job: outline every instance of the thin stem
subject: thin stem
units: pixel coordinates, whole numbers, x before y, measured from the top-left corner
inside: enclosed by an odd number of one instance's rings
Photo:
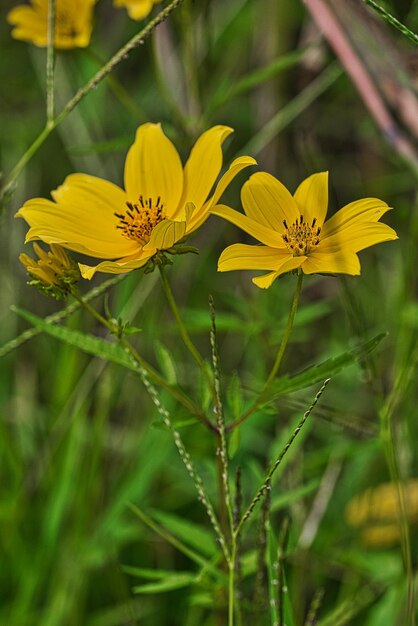
[[[197,364],[201,369],[210,388],[216,397],[213,383],[206,367],[204,361],[199,352],[193,343],[184,324],[179,311],[172,291],[170,286],[165,268],[161,263],[158,266],[160,273],[163,289],[169,305],[177,324],[182,340]]]
[[[21,172],[49,135],[67,116],[88,93],[97,87],[97,86],[122,60],[126,59],[131,51],[143,43],[147,37],[149,37],[155,28],[167,18],[173,10],[177,8],[184,0],[172,0],[172,2],[166,7],[138,33],[133,37],[83,86],[76,93],[67,103],[59,114],[49,122],[20,159],[9,175],[0,193],[0,200],[10,193],[17,179]]]
[[[289,313],[286,329],[279,347],[274,364],[263,388],[255,402],[250,409],[235,421],[230,423],[227,428],[228,431],[232,430],[253,415],[258,408],[262,405],[266,398],[267,393],[276,376],[282,362],[284,355],[290,336],[293,327],[294,321],[299,303],[303,279],[303,273],[299,269],[296,287]]]
[[[377,4],[374,0],[363,0],[363,2],[371,7],[385,20],[391,25],[398,29],[401,33],[412,41],[416,44],[418,43],[418,35],[412,31],[403,24],[381,6]]]
[[[234,528],[233,514],[229,484],[229,474],[228,449],[225,431],[225,420],[221,392],[221,377],[216,332],[216,324],[214,303],[211,295],[209,298],[209,305],[211,321],[210,338],[212,357],[212,364],[214,377],[215,407],[216,421],[218,434],[216,462],[218,475],[220,500],[220,516],[221,524],[225,533],[229,531],[230,536],[232,537]]]
[[[200,476],[195,469],[191,458],[184,445],[179,432],[174,427],[169,413],[166,408],[162,405],[156,390],[149,380],[147,371],[140,365],[138,365],[139,375],[164,423],[171,433],[180,456],[196,488],[200,501],[204,506],[216,535],[225,559],[228,564],[230,563],[230,556],[226,540],[223,533],[213,507],[205,491],[203,482]]]
[[[235,575],[236,563],[235,565],[236,557],[236,537],[233,535],[232,540],[231,551],[229,564],[228,589],[228,626],[234,626],[235,602]]]
[[[286,444],[280,453],[278,457],[270,469],[263,483],[260,487],[234,531],[234,536],[237,537],[241,530],[243,525],[251,516],[257,504],[261,499],[265,493],[270,487],[273,476],[298,435],[302,429],[306,421],[312,412],[326,387],[331,379],[326,379],[320,389],[317,393],[308,409],[304,414],[302,418]]]
[[[216,429],[201,411],[199,407],[183,392],[179,389],[168,384],[148,362],[144,359],[140,355],[124,336],[120,334],[120,330],[116,324],[108,320],[97,311],[87,302],[82,297],[77,290],[73,289],[72,294],[77,301],[98,321],[115,336],[136,365],[144,370],[151,379],[178,401],[193,415],[203,424],[212,431],[216,431]]]
[[[391,410],[387,402],[381,412],[381,438],[391,478],[396,487],[399,506],[399,518],[401,529],[401,540],[402,552],[407,582],[407,622],[409,626],[414,626],[415,622],[415,596],[413,566],[412,564],[410,534],[408,523],[408,512],[406,502],[404,486],[401,480],[396,453],[391,416]]]
[[[48,25],[47,48],[46,71],[46,100],[47,98],[46,111],[47,125],[53,123],[54,115],[54,88],[55,74],[54,70],[55,60],[55,21],[56,4],[55,0],[48,0]]]

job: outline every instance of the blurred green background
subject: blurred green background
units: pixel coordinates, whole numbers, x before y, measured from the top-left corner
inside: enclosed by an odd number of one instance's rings
[[[285,562],[289,607],[287,626],[308,624],[308,608],[319,590],[323,592],[317,625],[403,626],[406,583],[399,543],[368,548],[344,519],[344,507],[354,495],[390,479],[379,435],[379,412],[392,392],[393,424],[401,475],[406,480],[417,475],[416,343],[418,319],[416,256],[418,233],[415,170],[386,142],[351,82],[316,29],[304,4],[290,0],[188,0],[72,112],[38,151],[20,177],[1,217],[1,344],[6,344],[29,326],[9,308],[14,304],[45,317],[63,306],[29,288],[17,255],[24,249],[25,222],[12,218],[25,199],[48,195],[71,172],[85,172],[121,183],[125,155],[139,123],[159,120],[185,159],[196,137],[212,124],[228,124],[236,130],[224,149],[226,165],[238,154],[250,154],[292,190],[311,172],[330,169],[330,213],[358,197],[377,196],[395,208],[384,220],[397,230],[400,239],[362,252],[362,275],[357,278],[308,277],[282,372],[294,373],[343,352],[381,332],[388,334],[373,354],[336,375],[275,478],[270,522],[278,534],[285,518],[290,518],[289,546]],[[182,543],[216,563],[217,546],[193,486],[174,447],[139,379],[120,367],[90,356],[41,334],[0,359],[0,622],[8,626],[188,626],[225,624],[223,592],[207,574],[196,581],[197,564],[135,516],[128,503],[136,505]],[[283,332],[295,279],[286,275],[265,292],[251,284],[252,272],[216,273],[216,258],[226,245],[249,238],[213,216],[191,243],[200,249],[200,257],[178,256],[168,274],[188,328],[205,358],[210,356],[208,294],[215,300],[225,403],[230,420],[240,414],[267,375]],[[2,1],[0,9],[0,60],[1,170],[6,175],[43,127],[45,112],[45,50],[12,39],[5,15],[18,2]],[[136,271],[110,290],[109,310],[143,329],[133,340],[141,352],[172,381],[176,381],[208,407],[196,369],[182,345],[156,275]],[[249,502],[269,462],[275,459],[318,387],[286,395],[256,414],[231,441],[231,469],[241,467],[245,502]],[[140,26],[105,0],[97,3],[93,36],[89,49],[57,53],[56,96],[59,109]],[[165,394],[161,394],[216,502],[215,445],[208,433]],[[375,17],[388,46],[377,46],[378,55],[400,54],[412,93],[416,92],[416,48],[407,38]],[[270,624],[267,605],[254,615],[255,542],[244,537],[244,624]],[[413,30],[418,30],[418,5],[407,0],[383,5]],[[365,36],[360,53],[379,89],[384,79],[373,61],[376,49]],[[103,331],[83,312],[66,319],[67,326],[103,336]],[[223,200],[238,209],[239,188],[248,175],[247,170],[229,188]],[[155,570],[178,571],[177,584],[158,589]],[[387,104],[400,130],[405,123],[394,101]],[[411,524],[412,546],[416,553],[416,528]],[[403,80],[392,74],[396,92]],[[416,144],[411,128],[401,130]],[[85,290],[104,281],[100,275]]]

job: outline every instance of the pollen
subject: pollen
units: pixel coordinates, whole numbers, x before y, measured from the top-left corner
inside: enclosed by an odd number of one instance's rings
[[[304,221],[303,214],[292,224],[289,227],[285,219],[283,223],[285,229],[282,238],[290,252],[295,256],[299,256],[307,254],[311,249],[313,247],[318,245],[320,241],[319,235],[322,229],[316,225],[318,220],[314,217],[311,224]]]
[[[164,219],[164,206],[161,202],[161,198],[159,196],[154,203],[152,198],[145,199],[141,194],[137,203],[126,202],[127,210],[123,213],[113,213],[118,218],[119,224],[115,227],[123,232],[120,233],[125,237],[132,240],[140,242],[144,245],[149,241],[152,231],[158,223]]]

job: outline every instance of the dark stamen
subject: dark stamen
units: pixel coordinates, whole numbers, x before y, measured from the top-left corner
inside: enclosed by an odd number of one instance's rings
[[[313,218],[312,224],[312,228],[315,227],[316,221],[317,221],[316,218]]]

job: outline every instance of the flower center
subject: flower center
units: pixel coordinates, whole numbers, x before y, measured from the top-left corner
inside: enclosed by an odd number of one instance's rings
[[[139,197],[139,204],[126,202],[128,208],[124,214],[115,212],[114,214],[119,220],[119,224],[115,227],[121,230],[123,236],[129,239],[137,241],[143,244],[147,243],[155,226],[164,219],[164,207],[159,196],[155,203],[149,197],[146,201],[141,194]]]
[[[76,37],[78,33],[75,25],[75,21],[74,17],[65,7],[57,6],[56,9],[56,13],[55,17],[56,21],[56,33],[60,36],[67,36],[72,38]]]
[[[319,237],[321,231],[320,227],[316,226],[317,219],[313,218],[311,225],[310,225],[304,221],[303,214],[292,224],[289,227],[285,219],[282,221],[286,231],[281,235],[289,251],[295,256],[299,256],[304,255],[309,252],[312,246],[317,246],[320,240]]]

